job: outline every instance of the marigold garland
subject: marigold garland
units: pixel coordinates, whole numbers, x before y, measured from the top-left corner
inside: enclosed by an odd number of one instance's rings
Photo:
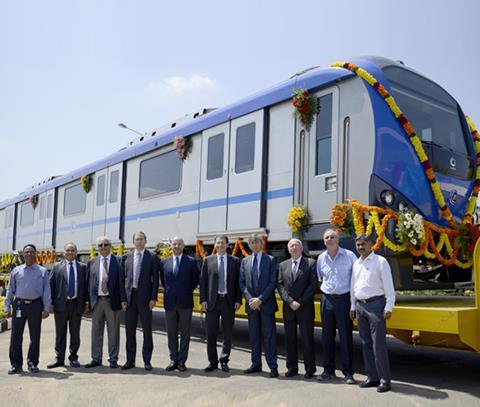
[[[88,174],[81,177],[81,181],[82,189],[87,193],[89,193],[91,189],[92,185],[92,181],[93,177],[92,174]]]
[[[287,222],[290,228],[293,233],[301,233],[308,227],[309,217],[308,209],[305,207],[296,205],[291,208],[288,215]]]

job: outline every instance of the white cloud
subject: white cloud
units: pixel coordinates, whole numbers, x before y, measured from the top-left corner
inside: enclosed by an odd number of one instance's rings
[[[171,76],[157,82],[148,82],[147,87],[148,91],[160,96],[181,96],[192,93],[202,92],[214,90],[217,86],[215,80],[208,77],[197,74],[193,74],[190,76]]]

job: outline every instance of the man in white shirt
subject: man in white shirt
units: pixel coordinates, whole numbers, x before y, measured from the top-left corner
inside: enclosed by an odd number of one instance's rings
[[[395,301],[395,294],[391,271],[389,264],[385,258],[372,252],[372,242],[369,236],[363,234],[356,237],[356,248],[361,257],[353,265],[351,285],[351,309],[350,313],[352,320],[357,318],[359,332],[362,344],[363,356],[368,379],[359,386],[364,388],[371,387],[377,387],[377,392],[388,392],[391,387],[391,380],[386,338],[386,321],[390,318]]]

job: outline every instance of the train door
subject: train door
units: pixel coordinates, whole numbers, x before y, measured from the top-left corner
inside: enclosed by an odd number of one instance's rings
[[[263,111],[260,110],[233,120],[231,126],[231,134],[229,168],[227,222],[228,231],[240,231],[244,232],[259,228],[260,224],[261,189],[262,167],[263,125]]]
[[[320,91],[315,94],[319,102],[319,110],[308,133],[300,126],[298,132],[299,147],[298,152],[300,157],[299,174],[297,183],[298,189],[297,198],[299,203],[308,207],[310,218],[310,223],[328,223],[332,206],[337,202],[337,165],[340,158],[338,154],[338,120],[339,94],[337,86]]]
[[[94,193],[92,216],[92,231],[91,242],[95,243],[97,237],[106,235],[105,227],[106,213],[106,202],[107,180],[108,173],[106,168],[95,173],[92,190],[90,193]]]
[[[227,199],[228,175],[227,168],[229,168],[228,158],[230,134],[230,123],[227,122],[204,131],[202,135],[202,151],[201,170],[200,193],[198,233],[207,235],[225,231],[227,219]]]
[[[120,163],[108,168],[108,175],[106,192],[105,203],[106,206],[105,235],[109,237],[114,241],[119,239],[120,228],[119,230],[120,220],[121,182],[123,174],[122,173],[122,163]]]

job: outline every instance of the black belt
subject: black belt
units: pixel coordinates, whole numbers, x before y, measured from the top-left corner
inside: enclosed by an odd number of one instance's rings
[[[224,298],[228,295],[226,294],[218,294],[218,297],[220,298]]]
[[[19,301],[24,304],[31,304],[35,302],[40,300],[41,298],[40,296],[39,298],[33,299],[29,299],[15,298]]]
[[[335,299],[343,297],[348,295],[349,297],[350,293],[351,292],[345,292],[347,293],[339,294],[331,294],[323,293],[323,294],[332,298],[333,299]]]
[[[71,302],[76,301],[78,297],[74,297],[76,298],[67,298],[67,302]]]
[[[369,303],[378,300],[383,299],[386,297],[383,295],[378,295],[380,296],[376,296],[365,299],[357,299],[358,302],[365,303]]]
[[[110,298],[110,295],[101,295],[103,296],[98,296],[98,298],[106,298],[104,299]]]

